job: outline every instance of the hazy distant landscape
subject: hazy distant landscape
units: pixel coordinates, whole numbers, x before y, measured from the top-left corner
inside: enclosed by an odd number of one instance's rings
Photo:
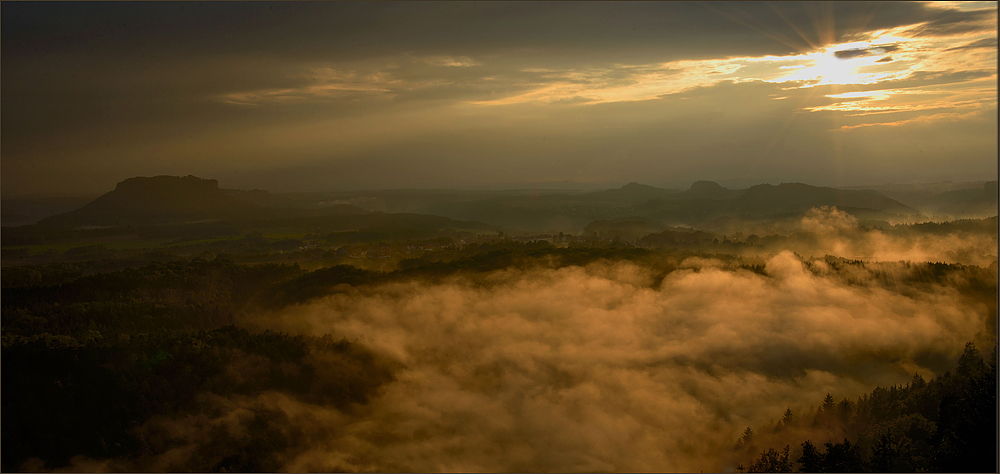
[[[838,2],[587,2],[3,3],[3,109],[0,217],[0,334],[2,399],[0,471],[21,472],[997,472],[998,215],[995,3]]]
[[[968,217],[931,216],[874,190],[840,190],[795,183],[733,190],[703,180],[680,192],[635,183],[597,192],[528,191],[484,192],[399,190],[364,193],[272,193],[223,189],[215,179],[161,176],[130,179],[76,210],[44,217],[36,224],[3,228],[4,437],[16,440],[3,459],[5,471],[67,466],[73,470],[233,471],[310,470],[690,470],[778,469],[814,462],[812,469],[846,471],[892,469],[925,470],[989,467],[995,398],[997,239],[996,199],[985,210],[978,203],[997,190],[995,181],[921,201],[925,209],[968,208]],[[610,454],[640,448],[641,455],[617,460],[590,455],[599,445]],[[520,455],[502,458],[470,448],[485,444]],[[804,441],[816,447],[817,459],[803,458]]]

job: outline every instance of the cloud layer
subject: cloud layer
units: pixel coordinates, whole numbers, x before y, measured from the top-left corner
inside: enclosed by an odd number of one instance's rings
[[[151,4],[112,9],[94,4],[11,4],[4,15],[4,192],[104,192],[126,176],[163,174],[215,176],[233,187],[296,190],[359,188],[504,186],[537,181],[648,181],[655,185],[684,185],[699,179],[748,179],[844,185],[936,179],[975,180],[996,174],[996,47],[996,5],[899,3],[711,4],[671,2],[664,4],[264,4],[239,9],[226,5]]]
[[[310,444],[285,460],[285,470],[464,471],[683,471],[732,469],[724,455],[746,425],[759,426],[780,416],[787,405],[797,410],[817,404],[828,391],[836,397],[856,397],[876,384],[905,383],[916,373],[931,375],[955,358],[966,340],[988,340],[990,309],[962,297],[957,281],[887,289],[876,282],[890,272],[901,279],[918,270],[900,265],[881,268],[841,267],[822,261],[803,261],[787,251],[768,259],[763,274],[737,269],[715,260],[690,259],[660,280],[655,269],[630,263],[597,263],[584,267],[499,271],[474,279],[456,277],[436,283],[417,280],[353,290],[289,309],[255,323],[294,332],[342,334],[400,363],[402,367],[380,396],[353,417],[340,417],[322,408],[299,405],[285,410],[318,410],[339,421],[321,426]]]
[[[833,255],[849,258],[880,261],[942,262],[988,267],[997,261],[997,233],[985,231],[955,230],[945,232],[923,231],[896,227],[885,231],[877,229],[862,229],[854,217],[836,208],[812,208],[801,220],[802,230],[815,234],[815,241],[788,246],[805,255]]]

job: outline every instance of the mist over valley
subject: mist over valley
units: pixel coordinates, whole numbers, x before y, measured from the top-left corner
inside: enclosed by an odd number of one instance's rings
[[[952,372],[967,342],[987,352],[996,345],[997,217],[938,221],[875,190],[843,190],[798,184],[762,185],[736,191],[703,180],[680,192],[635,183],[598,192],[531,191],[481,192],[407,190],[357,193],[275,193],[223,189],[216,180],[162,176],[125,180],[113,190],[72,211],[45,217],[36,224],[4,228],[3,265],[5,381],[5,407],[23,406],[41,395],[61,407],[46,414],[25,409],[5,418],[5,435],[19,440],[4,469],[97,471],[260,470],[333,471],[604,471],[728,471],[766,465],[779,470],[801,458],[803,441],[834,451],[854,442],[856,468],[874,469],[883,426],[922,426],[927,435],[898,435],[899,457],[910,468],[937,469],[963,453],[937,439],[957,422],[937,407],[885,413],[866,399],[876,387],[913,387],[916,378],[950,394],[981,382],[939,378]],[[45,433],[46,417],[65,418],[66,431]],[[843,402],[840,416],[827,415],[828,394]],[[768,457],[765,450],[786,445],[795,449]],[[963,435],[985,436],[985,424]],[[940,457],[916,456],[930,448]]]
[[[84,2],[3,2],[0,191],[0,471],[12,472],[997,472],[998,260],[997,3],[974,2]]]

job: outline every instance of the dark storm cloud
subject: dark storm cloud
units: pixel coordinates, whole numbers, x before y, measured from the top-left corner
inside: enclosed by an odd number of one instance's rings
[[[88,56],[179,58],[238,55],[279,55],[286,58],[344,60],[409,52],[423,54],[445,51],[450,54],[478,54],[497,49],[558,50],[571,56],[592,58],[610,52],[620,61],[622,53],[633,56],[654,54],[661,59],[746,55],[783,54],[824,45],[858,32],[926,22],[928,31],[969,27],[989,17],[990,11],[956,11],[903,2],[696,3],[680,2],[472,2],[370,3],[366,2],[88,3],[25,3],[5,2],[2,33],[4,62],[57,54],[84,54]]]
[[[248,52],[290,54],[302,57],[333,53],[337,59],[397,53],[400,49],[422,52],[441,48],[460,53],[479,52],[487,48],[556,47],[615,49],[639,46],[645,51],[664,47],[686,53],[779,54],[790,50],[720,18],[733,12],[784,37],[797,37],[797,30],[813,30],[821,20],[842,31],[882,28],[929,21],[936,25],[962,23],[979,17],[975,14],[943,12],[918,4],[850,3],[777,4],[747,3],[596,3],[498,2],[398,3],[313,2],[247,3],[69,3],[24,4],[14,2],[4,5],[3,36],[5,55],[12,54],[15,58],[83,51],[90,53],[197,56]],[[737,36],[744,37],[738,45],[728,41]]]

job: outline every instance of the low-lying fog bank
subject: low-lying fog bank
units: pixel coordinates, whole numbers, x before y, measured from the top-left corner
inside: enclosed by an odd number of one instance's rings
[[[684,471],[733,469],[722,456],[746,425],[759,425],[779,417],[786,407],[801,409],[815,405],[828,393],[851,399],[879,385],[909,382],[915,373],[930,377],[951,365],[967,340],[991,348],[995,308],[962,292],[967,285],[996,285],[995,271],[974,268],[936,282],[921,265],[832,265],[822,260],[803,261],[788,251],[769,259],[761,272],[728,268],[714,259],[690,259],[658,282],[653,270],[633,263],[596,263],[583,267],[496,271],[474,282],[458,276],[437,284],[416,280],[353,289],[269,315],[256,323],[296,333],[343,335],[400,364],[395,380],[355,417],[334,416],[328,408],[292,403],[285,410],[318,413],[303,419],[317,435],[308,446],[289,458],[284,467],[291,470],[463,471],[531,471],[576,470]]]

